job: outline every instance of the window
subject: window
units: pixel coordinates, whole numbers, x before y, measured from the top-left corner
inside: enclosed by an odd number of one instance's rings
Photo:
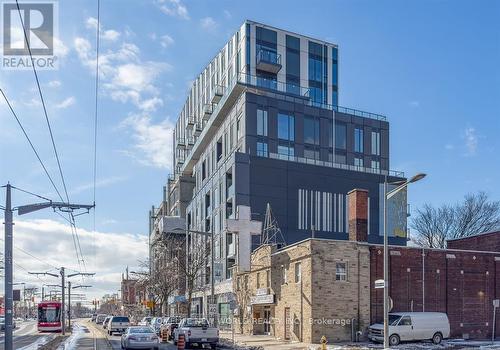
[[[260,282],[260,272],[258,272],[256,276],[256,288],[259,289],[261,287]]]
[[[287,284],[288,282],[287,276],[288,270],[286,267],[282,267],[282,284]]]
[[[380,132],[372,131],[371,136],[371,149],[372,155],[380,155]]]
[[[310,159],[319,160],[320,153],[319,150],[314,148],[315,147],[310,147],[306,146],[304,150],[304,158]]]
[[[295,283],[299,283],[301,280],[301,264],[302,263],[298,262],[296,263],[295,264]]]
[[[269,288],[271,287],[271,278],[270,271],[268,270],[266,270],[266,287]]]
[[[257,156],[266,157],[268,157],[268,144],[264,142],[257,142]]]
[[[238,276],[236,281],[237,283],[237,291],[240,291],[241,289],[241,285],[240,287],[241,282],[241,278],[239,277]]]
[[[280,159],[289,159],[290,157],[294,157],[294,147],[292,146],[279,145],[278,148],[278,154]]]
[[[336,265],[336,278],[335,276],[336,281],[347,281],[347,263],[345,262],[337,262]]]
[[[355,157],[354,160],[354,166],[358,167],[362,167],[364,166],[363,159],[358,157]]]
[[[206,163],[205,159],[202,163],[202,181],[205,180],[206,176]]]
[[[371,168],[374,169],[379,170],[380,168],[380,161],[372,160],[371,163]]]
[[[238,140],[241,139],[243,132],[241,123],[242,119],[240,117],[237,121],[237,126],[236,124],[237,130],[237,138]]]
[[[336,154],[335,157],[335,163],[342,164],[346,164],[346,156],[343,154]]]
[[[364,151],[364,145],[363,138],[364,134],[363,129],[359,128],[355,128],[354,133],[355,144],[354,145],[354,151],[359,153],[363,153]]]
[[[268,115],[267,111],[262,110],[258,109],[257,112],[257,134],[261,136],[268,136]]]
[[[294,127],[295,125],[294,120],[294,116],[279,113],[278,116],[278,138],[283,140],[294,141]]]
[[[336,123],[335,126],[335,147],[339,149],[346,149],[346,124]]]
[[[320,124],[319,119],[310,117],[305,117],[304,120],[304,143],[314,144],[315,145],[319,145],[320,143],[320,136],[319,132]]]
[[[403,326],[411,326],[412,324],[410,316],[405,316],[400,319],[402,320],[400,320],[398,325]]]

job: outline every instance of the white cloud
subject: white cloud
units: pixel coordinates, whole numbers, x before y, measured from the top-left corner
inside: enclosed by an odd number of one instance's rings
[[[153,123],[150,116],[146,114],[136,115],[130,116],[123,121],[122,126],[132,130],[133,136],[136,142],[134,149],[125,151],[125,153],[134,158],[143,164],[153,166],[160,168],[170,168],[172,161],[171,155],[172,153],[172,132],[174,125],[166,119],[157,124]]]
[[[113,30],[106,30],[102,32],[101,37],[102,39],[110,41],[117,41],[121,34],[117,31]]]
[[[200,24],[203,29],[210,31],[212,31],[216,29],[218,25],[216,21],[211,17],[205,17],[200,20]]]
[[[16,220],[15,231],[15,242],[14,259],[15,265],[14,276],[15,280],[34,284],[38,286],[42,283],[41,279],[46,283],[55,283],[58,281],[51,277],[38,277],[28,274],[27,271],[51,271],[55,272],[54,267],[64,266],[70,270],[79,270],[70,226],[54,220]],[[137,260],[144,260],[147,256],[147,236],[122,232],[118,233],[93,232],[78,228],[78,234],[81,248],[86,261],[87,271],[96,272],[96,276],[87,279],[85,284],[90,284],[94,286],[86,292],[97,297],[106,292],[116,291],[119,287],[121,273],[127,265],[137,264]],[[21,251],[20,249],[29,252],[45,262],[43,263]],[[75,281],[79,280],[75,276]]]
[[[100,28],[100,36],[103,40],[114,41],[118,40],[121,35],[121,33],[113,29],[105,30],[101,23]],[[88,17],[86,21],[86,27],[89,29],[96,30],[98,22],[96,18],[92,17]]]
[[[476,154],[478,146],[478,137],[475,128],[471,127],[469,127],[464,130],[464,137],[466,151],[465,155],[468,156],[472,156]]]
[[[60,109],[65,109],[75,104],[76,100],[75,97],[72,96],[65,99],[59,103],[55,104],[55,108]]]
[[[62,85],[61,81],[57,80],[54,80],[50,81],[47,85],[48,87],[55,88],[60,87]]]
[[[189,15],[188,11],[186,7],[182,2],[181,0],[158,0],[158,3],[162,12],[170,16],[177,17],[178,17],[182,19],[189,19]]]
[[[452,150],[454,149],[454,145],[452,144],[446,144],[445,147],[446,150]]]
[[[226,19],[230,19],[232,18],[232,14],[229,12],[231,11],[225,10],[223,12]]]
[[[170,36],[166,34],[160,38],[160,43],[162,47],[166,48],[174,43],[174,39]]]
[[[411,101],[409,104],[410,106],[416,108],[420,106],[420,102],[418,101]]]

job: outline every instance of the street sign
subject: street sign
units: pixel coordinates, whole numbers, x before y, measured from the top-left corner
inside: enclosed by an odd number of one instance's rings
[[[208,309],[209,315],[216,315],[217,313],[217,304],[208,304]]]
[[[152,309],[153,309],[155,304],[154,301],[147,301],[146,306],[147,304],[147,308]]]
[[[499,308],[500,306],[500,299],[494,299],[493,301],[493,305],[495,308]]]
[[[383,289],[385,286],[385,281],[382,279],[380,279],[375,281],[375,289]]]

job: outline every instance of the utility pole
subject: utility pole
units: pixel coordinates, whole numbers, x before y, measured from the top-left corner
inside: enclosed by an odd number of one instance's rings
[[[4,249],[5,279],[4,293],[5,299],[5,350],[13,350],[13,270],[13,215],[11,199],[11,185],[7,183],[6,188],[5,223],[5,245]]]
[[[66,328],[65,321],[65,268],[61,266],[60,272],[62,280],[61,289],[61,313],[62,317],[61,321],[62,327],[62,334],[64,337],[65,333],[65,326]]]
[[[5,246],[4,256],[5,262],[5,281],[4,285],[5,289],[4,293],[5,301],[5,350],[13,350],[13,228],[14,224],[13,219],[13,213],[11,193],[13,186],[9,183],[2,187],[6,187],[6,199],[4,213],[5,220],[4,224],[5,234],[4,242]],[[74,204],[59,202],[47,201],[49,202],[30,204],[16,207],[18,215],[22,215],[43,209],[51,207],[55,210],[57,209],[71,212],[80,209],[86,209],[88,213],[92,207],[93,209],[96,204],[88,205]],[[63,333],[64,335],[64,326]]]
[[[68,281],[68,329],[71,329],[71,281]]]

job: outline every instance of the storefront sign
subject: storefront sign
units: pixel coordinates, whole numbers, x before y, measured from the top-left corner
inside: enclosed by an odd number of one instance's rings
[[[257,295],[250,297],[250,304],[254,305],[263,304],[273,304],[274,302],[274,294],[267,294],[265,295]]]
[[[268,292],[267,288],[259,288],[258,290],[257,288],[255,295],[259,296],[260,295],[267,295],[268,293]]]

